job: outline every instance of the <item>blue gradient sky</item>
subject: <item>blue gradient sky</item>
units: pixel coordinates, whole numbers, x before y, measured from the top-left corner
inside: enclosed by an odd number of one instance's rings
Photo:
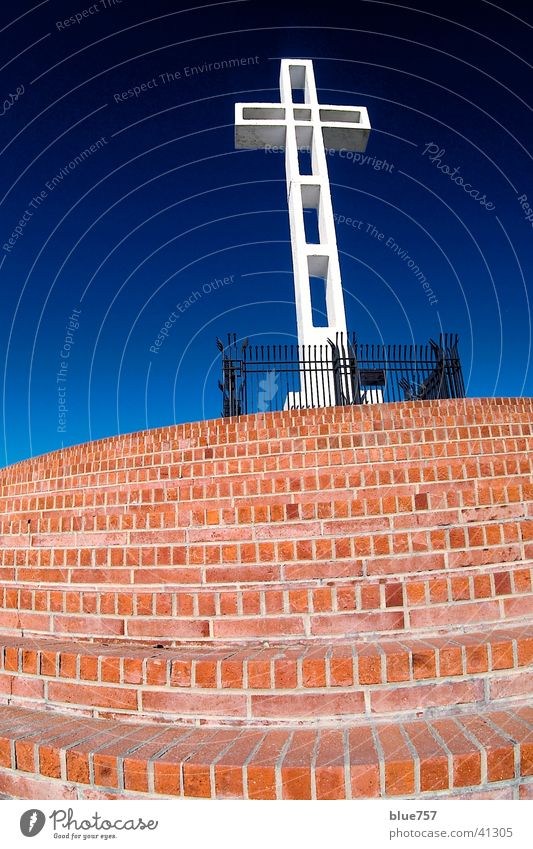
[[[373,126],[365,163],[334,154],[328,158],[349,325],[362,341],[424,342],[442,329],[458,333],[469,395],[530,395],[532,225],[526,204],[533,206],[530,48],[533,18],[527,3],[447,2],[412,0],[413,6],[376,2],[328,3],[316,11],[299,3],[226,2],[184,11],[168,0],[92,4],[85,1],[36,3],[23,1],[0,11],[2,49],[0,139],[2,316],[0,342],[3,366],[1,464],[71,444],[118,433],[219,415],[221,404],[216,383],[220,364],[214,338],[232,331],[260,342],[296,338],[283,154],[233,150],[234,101],[277,101],[280,57],[313,58],[320,99],[326,103],[367,106]],[[438,302],[432,304],[392,241],[415,261],[430,283]],[[157,353],[149,351],[168,317],[176,309],[180,315]],[[439,160],[485,197],[488,208],[451,180]],[[63,374],[67,412],[59,419],[57,374]],[[236,68],[205,68],[230,59],[249,60]],[[93,144],[94,152],[71,170],[68,163]],[[69,358],[61,355],[72,315]],[[59,22],[85,10],[87,16],[67,26]],[[8,240],[25,215],[21,233],[11,246]],[[124,92],[145,83],[139,96],[122,97]],[[432,162],[431,150],[445,151]]]

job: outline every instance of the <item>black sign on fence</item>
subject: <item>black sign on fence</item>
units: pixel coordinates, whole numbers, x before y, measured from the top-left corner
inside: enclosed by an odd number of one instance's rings
[[[222,355],[222,380],[218,383],[223,395],[223,417],[250,413],[329,406],[338,406],[408,400],[421,400],[465,397],[465,391],[456,335],[441,334],[438,342],[431,340],[425,345],[391,345],[358,343],[353,334],[339,335],[327,345],[250,345],[246,339],[238,342],[235,334],[230,334],[226,345],[216,340]]]

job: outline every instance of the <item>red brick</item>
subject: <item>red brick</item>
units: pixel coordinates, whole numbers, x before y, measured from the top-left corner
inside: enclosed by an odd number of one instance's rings
[[[407,795],[414,793],[415,789],[415,772],[412,754],[399,728],[391,725],[379,726],[376,730],[383,752],[385,780],[385,793],[390,796]]]
[[[481,681],[470,681],[466,682],[445,682],[433,684],[418,684],[417,688],[407,687],[400,687],[394,690],[387,690],[371,693],[372,710],[378,713],[411,710],[419,710],[439,706],[468,704],[483,700],[483,685]]]
[[[294,732],[289,746],[284,755],[281,766],[282,784],[282,799],[302,800],[311,799],[311,767],[312,759],[317,740],[317,735],[316,731],[299,730]]]
[[[432,721],[431,724],[443,740],[452,755],[453,771],[453,787],[462,787],[479,785],[481,781],[481,751],[461,731],[459,725],[452,720],[445,719]]]
[[[252,755],[254,751],[264,738],[264,731],[258,730],[251,731],[247,730],[237,737],[233,745],[218,757],[215,766],[215,793],[217,798],[242,798],[244,793],[244,772],[245,764]]]
[[[316,793],[317,799],[346,799],[345,774],[345,751],[344,732],[337,730],[322,730],[320,735],[316,752],[315,769]]]
[[[268,733],[255,752],[252,759],[245,767],[247,791],[248,798],[268,800],[276,799],[276,765],[280,758],[280,754],[288,743],[290,735],[288,731],[276,730]]]
[[[348,693],[339,693],[333,691],[323,694],[308,693],[291,695],[252,695],[252,714],[255,718],[310,717],[351,715],[364,713],[364,700],[362,692]]]
[[[425,722],[414,722],[406,724],[406,731],[411,742],[417,753],[419,761],[420,792],[435,792],[449,789],[449,774],[447,753],[441,744],[432,735]]]

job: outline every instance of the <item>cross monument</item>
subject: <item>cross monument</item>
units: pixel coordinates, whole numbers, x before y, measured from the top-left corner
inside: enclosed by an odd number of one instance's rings
[[[284,148],[298,334],[298,345],[323,346],[324,352],[329,349],[328,339],[335,339],[338,333],[346,334],[347,327],[326,157],[326,149],[364,152],[371,129],[366,107],[322,105],[318,103],[312,60],[283,59],[281,63],[280,80],[280,103],[237,103],[235,109],[235,148]],[[325,302],[326,320],[324,326],[317,326],[313,319],[313,303]],[[304,209],[311,212],[304,217]],[[316,286],[323,287],[321,294]]]

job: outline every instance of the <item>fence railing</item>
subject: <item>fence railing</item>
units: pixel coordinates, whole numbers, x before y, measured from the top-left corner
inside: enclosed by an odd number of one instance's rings
[[[222,353],[222,380],[218,383],[223,395],[222,415],[226,417],[250,413],[314,407],[377,403],[392,401],[464,397],[465,391],[456,335],[442,334],[437,342],[431,340],[425,345],[390,345],[358,343],[353,334],[345,337],[340,334],[327,345],[250,345],[247,340],[239,342],[234,334],[230,334],[226,345],[217,339],[218,346]]]

